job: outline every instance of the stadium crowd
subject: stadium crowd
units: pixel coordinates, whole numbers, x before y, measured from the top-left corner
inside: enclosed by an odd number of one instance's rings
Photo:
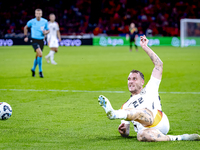
[[[86,33],[93,33],[94,35],[103,34],[113,35],[122,34],[128,33],[129,29],[129,24],[133,21],[138,29],[139,34],[145,33],[146,35],[153,36],[157,35],[164,36],[180,36],[180,19],[185,18],[200,18],[200,1],[196,0],[184,1],[150,0],[100,0],[100,12],[91,12],[91,5],[94,0],[82,0],[66,1],[60,0],[56,1],[50,0],[37,0],[33,1],[23,0],[19,0],[17,1],[0,1],[0,37],[3,37],[8,34],[14,36],[19,35],[23,36],[23,28],[28,20],[34,17],[34,10],[37,8],[41,8],[43,11],[43,17],[47,19],[50,13],[55,13],[57,18],[56,20],[60,26],[60,31],[62,35],[80,35]],[[97,22],[91,24],[90,18],[92,13],[97,13]],[[200,35],[197,31],[195,34]]]

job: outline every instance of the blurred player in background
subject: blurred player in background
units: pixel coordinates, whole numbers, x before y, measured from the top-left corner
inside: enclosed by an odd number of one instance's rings
[[[163,68],[163,63],[159,57],[147,46],[148,40],[145,36],[141,36],[140,44],[143,49],[148,55],[151,59],[154,65],[154,68],[152,72],[151,77],[146,86],[143,89],[144,81],[144,75],[140,71],[136,70],[131,71],[128,77],[128,88],[131,93],[131,98],[125,103],[123,105],[120,110],[114,110],[111,105],[108,99],[104,96],[100,95],[98,100],[101,107],[102,106],[106,113],[108,118],[112,120],[117,119],[121,119],[121,123],[119,126],[118,130],[122,137],[129,137],[130,122],[134,123],[134,128],[137,133],[137,137],[138,141],[146,141],[150,142],[161,141],[166,141],[189,140],[200,140],[200,136],[197,134],[170,135],[166,135],[169,130],[169,120],[165,114],[162,110],[158,91],[162,76]]]
[[[134,40],[138,37],[137,32],[138,32],[137,28],[136,28],[134,23],[131,23],[129,29],[129,34],[126,35],[126,39],[128,39],[129,37],[130,41],[130,51],[132,51],[132,43],[133,41],[136,49],[137,52],[138,50],[138,46],[136,44],[136,40]]]
[[[50,59],[52,64],[56,65],[57,64],[54,60],[54,55],[58,50],[59,45],[58,41],[59,39],[59,43],[61,41],[61,37],[59,29],[59,25],[58,24],[55,20],[56,18],[54,14],[50,14],[49,17],[50,20],[48,24],[49,24],[49,28],[50,32],[47,36],[48,46],[49,44],[50,50],[50,51],[48,55],[46,56],[45,57],[47,61],[48,64],[49,62],[49,57]]]
[[[39,68],[39,75],[42,79],[44,77],[42,71],[42,54],[44,43],[44,37],[49,33],[48,22],[46,19],[42,18],[42,10],[40,9],[36,9],[35,12],[35,17],[37,17],[28,21],[26,26],[24,28],[24,37],[25,35],[24,41],[27,42],[28,42],[28,38],[27,34],[28,32],[28,28],[31,28],[31,42],[34,49],[36,53],[36,58],[34,60],[33,68],[31,69],[32,73],[32,76],[35,77],[35,69],[38,64]]]

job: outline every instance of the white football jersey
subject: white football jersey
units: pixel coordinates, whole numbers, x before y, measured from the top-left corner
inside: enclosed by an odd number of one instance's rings
[[[51,39],[57,39],[57,31],[59,30],[59,26],[57,22],[53,22],[53,23],[49,21],[48,23],[49,27],[49,31],[50,31],[48,35],[47,34],[47,39],[48,43]]]
[[[152,76],[151,77],[151,78],[147,84],[142,90],[139,94],[133,96],[125,103],[123,105],[121,109],[134,108],[141,109],[146,108],[153,112],[154,119],[157,113],[157,110],[162,110],[161,107],[160,98],[158,92],[159,87],[161,80],[158,79]],[[123,119],[122,123],[130,124],[129,123],[131,122],[125,121]],[[133,125],[134,123],[134,128],[136,124],[140,124],[137,122],[132,121]]]

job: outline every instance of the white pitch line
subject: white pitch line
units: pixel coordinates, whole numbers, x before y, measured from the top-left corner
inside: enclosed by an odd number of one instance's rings
[[[40,92],[45,91],[60,92],[71,92],[80,93],[78,92],[87,93],[95,93],[99,92],[106,93],[125,93],[125,91],[94,91],[80,90],[52,90],[54,89],[46,90],[42,90],[28,89],[0,89],[0,91],[26,91],[24,92],[29,91],[33,91],[33,92],[37,91],[35,92],[39,91]]]
[[[169,94],[167,93],[174,94],[200,94],[200,92],[158,92],[160,93]]]
[[[44,90],[28,89],[0,89],[0,91],[21,91],[28,92],[26,91],[36,92],[34,91],[38,92],[36,91],[42,92],[42,91],[57,92],[70,92],[81,93],[79,92],[86,93],[125,93],[129,91],[95,91],[79,90],[56,90],[54,89]],[[158,93],[167,94],[200,94],[200,92],[160,92]]]

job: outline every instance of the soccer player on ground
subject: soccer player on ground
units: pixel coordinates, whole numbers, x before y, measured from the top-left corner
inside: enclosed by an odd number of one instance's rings
[[[159,85],[161,81],[163,69],[163,63],[157,55],[147,46],[149,40],[145,36],[141,36],[140,44],[143,49],[148,55],[151,59],[155,66],[150,79],[146,86],[143,89],[144,81],[144,75],[140,71],[136,70],[131,71],[128,77],[128,87],[131,94],[131,98],[123,105],[121,109],[117,110],[113,109],[108,99],[104,96],[100,95],[98,99],[99,103],[104,109],[109,119],[121,119],[121,123],[119,126],[118,130],[121,136],[125,137],[129,136],[130,122],[134,123],[134,128],[137,133],[137,139],[140,141],[149,141],[147,142],[156,141],[164,141],[187,140],[200,140],[200,136],[197,134],[191,134],[175,135],[177,136],[171,135],[166,135],[169,130],[169,121],[167,117],[164,112],[162,112],[159,95],[158,93]]]
[[[48,64],[49,62],[49,57],[50,59],[52,64],[56,65],[57,64],[54,60],[54,55],[58,50],[58,46],[59,46],[57,38],[60,40],[58,41],[61,41],[61,37],[59,29],[59,26],[57,22],[55,22],[56,17],[55,16],[54,14],[50,14],[49,17],[50,19],[49,24],[49,28],[50,32],[47,36],[48,46],[49,44],[50,50],[50,51],[48,55],[46,56],[45,57],[47,61]]]
[[[132,51],[132,43],[133,41],[136,49],[137,52],[138,50],[138,46],[136,44],[136,40],[134,39],[138,37],[137,32],[137,28],[136,28],[134,23],[131,23],[129,29],[129,34],[126,35],[127,40],[129,37],[130,39],[130,51]]]
[[[32,73],[32,76],[35,77],[35,69],[38,63],[39,69],[39,75],[42,79],[43,78],[42,67],[42,54],[44,43],[44,37],[49,33],[48,22],[46,19],[42,18],[42,10],[40,9],[36,9],[35,12],[35,17],[37,18],[34,18],[28,21],[26,26],[24,28],[24,37],[25,35],[24,41],[27,42],[28,42],[28,38],[27,34],[28,32],[28,28],[31,28],[31,42],[34,49],[36,53],[36,58],[34,60],[33,68],[31,69]]]

